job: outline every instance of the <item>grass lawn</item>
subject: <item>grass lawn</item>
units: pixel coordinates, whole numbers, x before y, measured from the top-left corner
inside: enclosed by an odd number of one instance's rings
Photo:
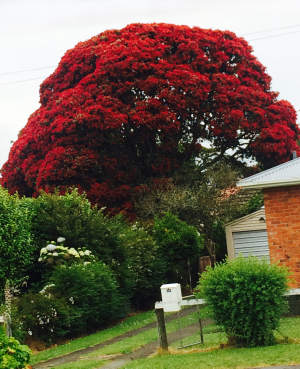
[[[218,349],[221,343],[225,344],[228,341],[227,336],[224,332],[220,332],[217,326],[213,324],[213,325],[208,326],[203,328],[204,340],[204,344],[195,345],[190,347],[190,350],[194,350],[195,348],[200,349]],[[198,342],[200,341],[200,338],[199,333],[186,337],[182,339],[182,344],[183,346]],[[170,345],[171,348],[177,348],[181,347],[181,341],[179,340]]]
[[[275,337],[277,341],[281,343],[285,343],[285,337],[288,337],[288,343],[300,343],[300,318],[282,318],[280,324],[279,330],[274,332]],[[224,344],[227,342],[227,338],[226,334],[219,329],[219,327],[214,324],[208,326],[203,328],[204,340],[204,344],[195,345],[186,350],[192,351],[196,349],[206,349],[219,348],[220,344]],[[182,344],[183,346],[200,341],[198,333],[182,339]],[[178,348],[182,345],[180,340],[175,342],[170,345],[171,348]]]
[[[92,346],[110,339],[120,335],[124,333],[144,326],[156,320],[156,317],[154,311],[143,313],[127,318],[121,323],[109,329],[101,331],[92,335],[77,339],[66,344],[55,347],[38,353],[34,355],[32,355],[30,363],[32,365],[37,363],[43,361],[69,353],[85,348]]]
[[[181,345],[179,340],[171,345],[170,354],[134,361],[123,368],[175,368],[198,368],[244,368],[254,366],[266,366],[296,363],[300,363],[300,318],[283,318],[279,329],[281,333],[275,332],[276,339],[284,341],[284,336],[289,337],[290,344],[255,348],[231,349],[218,349],[221,343],[227,343],[226,333],[220,331],[219,327],[213,324],[203,328],[204,338],[204,345],[193,346],[184,350],[174,350]],[[155,320],[155,313],[151,311],[128,318],[121,323],[107,330],[99,332],[90,336],[75,340],[67,344],[53,348],[32,356],[31,363],[32,364],[97,344],[126,332],[143,326]],[[54,368],[61,369],[89,369],[98,368],[108,363],[108,355],[112,355],[129,353],[138,348],[157,339],[157,328],[154,328],[82,356],[78,362],[63,364]],[[180,319],[180,326],[184,327],[197,322],[198,315],[194,312]],[[175,319],[167,324],[168,333],[178,330],[178,321]],[[189,342],[182,342],[186,344],[199,341],[199,333],[188,338]]]
[[[145,359],[136,360],[122,367],[124,369],[144,369],[148,368],[155,369],[164,369],[168,368],[177,369],[187,368],[208,369],[235,369],[248,368],[252,366],[260,366],[283,365],[300,363],[300,344],[290,344],[288,345],[278,345],[265,347],[234,349],[227,349],[211,351],[199,353],[180,354],[176,355],[168,354]]]

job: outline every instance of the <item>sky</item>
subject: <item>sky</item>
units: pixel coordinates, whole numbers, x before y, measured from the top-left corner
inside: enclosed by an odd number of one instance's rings
[[[200,27],[206,29],[229,30],[246,39],[253,48],[253,53],[266,68],[268,73],[272,78],[272,90],[279,92],[279,99],[288,100],[300,114],[300,0],[133,0],[0,0],[0,169],[7,160],[12,142],[16,140],[19,132],[26,124],[29,117],[39,106],[39,84],[54,71],[65,52],[75,46],[78,42],[86,40],[108,29],[120,29],[131,23],[167,23]]]

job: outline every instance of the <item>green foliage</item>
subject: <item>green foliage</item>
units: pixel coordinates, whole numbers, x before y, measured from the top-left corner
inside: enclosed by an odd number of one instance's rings
[[[225,255],[227,254],[227,246],[225,230],[225,225],[223,221],[219,220],[217,220],[213,225],[213,238],[215,243],[216,255],[217,261],[221,261],[225,259]]]
[[[126,225],[121,215],[114,217],[105,216],[102,210],[91,206],[91,204],[86,198],[85,194],[79,194],[76,188],[62,196],[57,193],[51,194],[42,193],[35,201],[36,211],[37,215],[34,220],[34,228],[35,240],[38,250],[50,241],[61,237],[65,238],[64,247],[73,248],[77,250],[87,248],[92,251],[96,258],[102,261],[112,269],[118,280],[118,283],[125,292],[128,288],[128,272],[126,266],[125,250],[119,235],[123,233],[124,228]],[[38,251],[35,256],[36,260],[31,269],[31,287],[35,282],[37,290],[42,288],[40,282],[45,271],[45,266],[37,262],[39,254]]]
[[[67,239],[65,245],[69,247],[81,247],[86,246],[86,240],[89,220],[93,212],[90,202],[86,199],[85,195],[80,195],[76,189],[74,189],[64,195],[59,195],[58,190],[53,194],[42,193],[35,201],[37,215],[34,222],[36,241],[39,245],[39,249],[50,240],[56,239],[59,237],[63,237]]]
[[[23,330],[22,323],[23,325],[22,320],[18,312],[18,310],[16,304],[11,304],[11,312],[10,310],[11,316],[11,322],[10,327],[12,331],[12,336],[18,340],[19,342],[24,343],[25,338],[26,334]],[[1,304],[0,307],[0,315],[2,316],[6,314],[7,310],[6,304]]]
[[[173,263],[179,263],[183,260],[188,260],[188,259],[199,255],[200,248],[202,247],[201,239],[195,227],[189,225],[185,222],[181,221],[178,217],[167,212],[164,217],[155,221],[153,236],[163,250],[169,261],[173,260]]]
[[[124,314],[124,299],[118,291],[117,284],[109,268],[100,262],[86,265],[74,264],[69,267],[61,266],[55,268],[51,277],[51,283],[38,293],[30,292],[24,295],[17,301],[18,313],[22,322],[22,330],[29,336],[34,339],[50,343],[55,341],[59,337],[77,333],[81,333],[89,331],[92,327],[94,328],[110,322]]]
[[[65,238],[64,246],[77,249],[87,247],[94,253],[100,255],[103,262],[107,263],[113,258],[118,260],[120,243],[118,236],[122,231],[125,224],[122,216],[110,217],[104,215],[102,209],[96,207],[92,207],[85,194],[79,194],[77,189],[74,189],[64,195],[59,195],[58,192],[51,194],[42,193],[36,200],[37,214],[34,225],[36,230],[36,239],[40,246],[45,245],[48,241],[61,237]]]
[[[206,299],[209,308],[217,324],[223,326],[231,341],[252,346],[272,344],[274,341],[273,331],[279,326],[279,320],[282,314],[286,310],[287,305],[284,294],[288,288],[287,284],[289,272],[287,268],[268,263],[267,261],[261,261],[252,256],[246,258],[240,257],[224,263],[217,263],[214,268],[208,267],[206,272],[202,274],[198,287],[202,296]]]
[[[260,209],[264,204],[263,194],[262,191],[257,191],[259,192],[254,193],[252,197],[249,200],[246,206],[246,210],[247,214],[253,213],[254,212]]]
[[[15,301],[17,308],[13,321],[17,318],[21,322],[19,328],[22,333],[28,338],[35,340],[39,340],[48,343],[52,343],[57,337],[65,336],[68,332],[68,326],[71,322],[72,317],[71,316],[72,310],[70,307],[70,303],[64,299],[56,299],[56,297],[48,292],[48,288],[46,294],[44,289],[39,293],[28,292]]]
[[[0,186],[0,290],[2,294],[6,280],[9,279],[14,286],[21,281],[24,276],[24,272],[33,261],[34,245],[32,239],[31,227],[32,219],[34,214],[33,201],[32,199],[20,198],[16,194],[12,196],[4,189]]]
[[[200,251],[203,247],[203,238],[198,233],[196,228],[187,224],[186,222],[181,221],[178,217],[168,212],[160,219],[156,219],[153,232],[153,237],[159,246],[158,257],[165,262],[167,270],[167,278],[169,282],[175,282],[174,278],[183,285],[189,283],[187,272],[189,268],[189,263],[199,257]]]
[[[226,250],[225,242],[225,232],[218,227],[236,218],[236,214],[240,214],[242,207],[237,198],[230,196],[224,196],[224,190],[234,186],[239,175],[238,171],[234,167],[223,161],[215,164],[210,168],[204,171],[200,169],[200,165],[194,160],[182,166],[164,186],[159,186],[150,193],[141,193],[136,196],[135,208],[139,219],[155,218],[155,216],[160,217],[166,212],[176,215],[180,220],[184,221],[189,225],[193,225],[204,237],[204,245],[206,249],[206,255],[210,256],[212,263],[218,258],[220,260],[224,258]]]
[[[152,225],[135,223],[130,227],[126,228],[120,236],[126,247],[126,257],[130,273],[131,289],[130,287],[131,303],[135,309],[148,308],[156,301],[160,298],[160,286],[165,282],[166,262],[159,256],[159,246],[155,241],[151,235]]]
[[[50,292],[59,300],[68,301],[68,306],[70,311],[69,332],[82,332],[87,330],[91,327],[107,323],[123,315],[125,310],[124,299],[118,290],[118,286],[112,273],[108,267],[101,262],[85,265],[74,264],[69,267],[59,267],[55,269],[50,280],[54,286],[50,288]]]
[[[19,343],[14,337],[10,337],[10,338],[6,336],[2,327],[0,327],[0,369],[22,369],[27,367],[25,366],[29,363],[31,351],[28,347]]]

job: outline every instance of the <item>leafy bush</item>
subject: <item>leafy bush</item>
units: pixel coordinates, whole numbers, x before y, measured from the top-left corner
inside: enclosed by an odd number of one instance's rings
[[[151,235],[151,225],[135,223],[130,227],[128,227],[120,237],[126,246],[126,256],[129,272],[130,270],[130,289],[131,303],[133,307],[139,310],[148,308],[153,306],[154,301],[160,298],[160,286],[166,282],[166,264],[159,254],[159,247]]]
[[[119,237],[123,232],[126,225],[121,215],[114,217],[105,216],[102,210],[91,206],[91,204],[86,198],[85,194],[79,194],[76,188],[68,192],[64,195],[59,195],[58,192],[51,194],[42,193],[41,196],[35,199],[36,213],[34,220],[34,226],[35,242],[39,251],[43,245],[60,237],[65,238],[64,247],[73,248],[77,250],[87,248],[95,255],[95,257],[102,261],[112,269],[122,290],[126,291],[127,287],[128,279],[124,246]],[[33,283],[37,284],[36,290],[40,290],[42,286],[40,283],[45,272],[45,266],[37,261],[40,256],[39,252],[35,252],[36,262],[31,266],[30,281],[31,288]]]
[[[90,219],[94,213],[90,203],[86,198],[84,194],[79,194],[77,189],[72,189],[64,195],[59,195],[58,190],[53,194],[41,193],[39,197],[35,199],[36,215],[34,223],[36,242],[39,246],[39,249],[49,241],[62,237],[66,239],[65,246],[70,247],[82,247],[86,246],[89,235],[89,230]]]
[[[59,266],[53,270],[51,278],[51,284],[47,285],[38,293],[29,292],[17,300],[18,312],[19,316],[22,321],[21,329],[26,332],[28,338],[30,337],[35,340],[39,340],[47,343],[51,343],[63,336],[86,332],[93,328],[106,324],[121,316],[124,317],[125,303],[124,298],[119,294],[117,284],[109,268],[101,262],[87,264],[89,265],[74,264],[69,267],[64,266]]]
[[[54,287],[49,288],[50,293],[54,295],[57,300],[61,300],[68,301],[68,307],[70,311],[69,332],[81,332],[86,331],[90,327],[98,326],[102,324],[107,323],[121,316],[124,316],[125,306],[125,302],[118,290],[118,286],[112,273],[108,267],[101,262],[85,265],[74,264],[69,267],[59,267],[55,269],[50,280]]]
[[[32,199],[20,198],[16,195],[11,196],[6,190],[0,187],[0,273],[0,295],[3,297],[4,286],[7,279],[9,279],[13,285],[18,284],[26,274],[27,267],[32,263],[35,246],[33,243],[31,229],[31,224],[34,213],[33,203]]]
[[[188,276],[187,272],[190,268],[190,263],[194,260],[198,260],[200,253],[200,251],[203,247],[203,238],[198,233],[196,228],[187,224],[186,222],[181,221],[178,217],[167,212],[162,219],[156,219],[154,227],[153,236],[159,246],[159,257],[167,264],[167,278],[169,282],[180,282],[182,285],[190,282]]]
[[[30,291],[15,301],[17,309],[13,317],[13,322],[17,319],[20,321],[19,326],[19,330],[25,334],[26,339],[30,339],[42,341],[46,343],[52,343],[55,339],[66,335],[69,331],[68,326],[70,323],[72,310],[71,310],[69,301],[62,299],[58,300],[54,296],[50,294],[46,287],[41,293],[34,293]]]
[[[0,369],[26,369],[28,363],[30,359],[31,351],[28,347],[24,345],[20,345],[20,343],[14,338],[5,336],[4,332],[3,327],[0,327]]]
[[[219,325],[223,326],[232,343],[244,344],[251,346],[272,344],[274,341],[273,331],[278,328],[280,317],[287,307],[287,303],[284,297],[284,294],[288,288],[287,284],[289,272],[286,267],[282,267],[259,260],[255,257],[244,258],[240,255],[238,258],[222,263],[217,263],[214,268],[208,267],[206,272],[202,274],[198,287],[207,302],[213,317]]]

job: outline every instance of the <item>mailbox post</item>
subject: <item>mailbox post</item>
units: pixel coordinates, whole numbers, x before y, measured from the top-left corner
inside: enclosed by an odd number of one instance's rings
[[[157,320],[159,340],[160,342],[160,348],[163,350],[168,350],[168,346],[166,330],[164,316],[164,312],[179,312],[181,308],[181,303],[182,299],[181,288],[180,284],[176,283],[171,284],[165,284],[161,286],[162,303],[162,307],[157,308],[155,309]]]

